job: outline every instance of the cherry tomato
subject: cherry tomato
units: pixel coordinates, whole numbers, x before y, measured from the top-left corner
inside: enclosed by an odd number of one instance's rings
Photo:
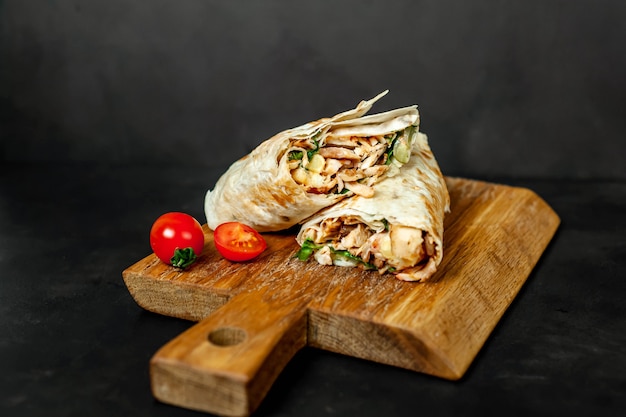
[[[214,240],[217,250],[228,260],[239,262],[250,260],[258,256],[266,249],[267,245],[262,235],[253,228],[247,225],[237,222],[227,222],[219,225],[214,231]]]
[[[150,244],[153,251],[160,260],[168,264],[181,268],[185,268],[195,261],[202,251],[204,246],[204,234],[200,223],[193,217],[187,214],[178,212],[171,212],[161,215],[154,223],[150,232]]]

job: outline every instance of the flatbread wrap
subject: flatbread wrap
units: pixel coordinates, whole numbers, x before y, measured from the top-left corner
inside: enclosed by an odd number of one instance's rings
[[[443,257],[443,223],[445,212],[449,211],[450,200],[445,181],[428,143],[427,136],[420,132],[412,148],[412,155],[408,163],[394,177],[387,177],[374,185],[375,194],[369,199],[357,195],[341,201],[315,214],[304,222],[296,238],[301,247],[297,255],[302,261],[313,257],[319,264],[358,267],[377,270],[381,273],[393,273],[397,279],[408,281],[426,281],[434,274]]]
[[[260,232],[278,231],[290,228],[320,210],[354,195],[370,198],[374,195],[373,185],[384,177],[394,175],[410,160],[412,143],[416,140],[419,129],[419,113],[416,105],[370,115],[365,115],[376,101],[385,95],[386,90],[372,99],[361,101],[354,109],[283,131],[263,142],[247,155],[232,164],[205,195],[205,212],[208,226],[213,229],[223,222],[238,221],[253,227]]]

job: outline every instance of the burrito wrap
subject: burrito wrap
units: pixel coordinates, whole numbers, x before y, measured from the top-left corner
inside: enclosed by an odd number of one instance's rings
[[[365,116],[375,102],[387,93],[386,91],[371,99],[362,101],[354,109],[296,127],[279,133],[259,145],[249,154],[232,164],[218,180],[213,189],[208,191],[205,198],[205,211],[208,226],[213,229],[223,222],[238,221],[249,225],[261,232],[284,230],[293,226],[320,210],[356,193],[367,194],[373,184],[385,176],[395,174],[404,161],[394,154],[393,163],[375,165],[363,171],[369,173],[369,177],[346,181],[340,178],[347,178],[346,170],[341,171],[343,175],[334,174],[332,186],[328,185],[330,175],[326,175],[325,191],[308,182],[320,182],[322,174],[314,172],[313,162],[324,161],[323,172],[329,171],[330,160],[336,165],[361,164],[373,164],[365,153],[357,162],[332,156],[338,151],[349,153],[356,150],[352,145],[339,149],[341,143],[347,138],[375,137],[379,138],[394,133],[403,140],[395,143],[404,144],[409,149],[416,138],[419,127],[419,114],[416,105],[381,113]],[[377,146],[371,160],[389,151]],[[312,143],[318,144],[319,149],[297,148],[303,144],[310,147]],[[302,160],[291,160],[297,154]]]
[[[321,211],[304,221],[296,240],[304,248],[313,248],[312,253],[317,261],[323,264],[333,264],[341,266],[358,266],[378,269],[380,273],[391,272],[399,279],[410,281],[424,281],[431,277],[443,257],[443,225],[444,213],[449,211],[449,195],[444,179],[424,134],[419,133],[416,141],[413,145],[411,158],[394,177],[387,177],[374,185],[375,193],[372,198],[351,197]],[[361,261],[354,261],[361,256]]]

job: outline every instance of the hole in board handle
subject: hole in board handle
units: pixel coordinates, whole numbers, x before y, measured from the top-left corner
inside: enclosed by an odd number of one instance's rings
[[[244,330],[236,327],[222,327],[214,330],[209,333],[208,338],[209,342],[217,346],[225,347],[232,346],[242,343],[246,339],[247,335]]]

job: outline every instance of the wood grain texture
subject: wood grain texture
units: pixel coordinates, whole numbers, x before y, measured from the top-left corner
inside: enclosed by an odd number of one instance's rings
[[[560,218],[539,196],[527,189],[457,178],[446,178],[451,198],[451,213],[445,217],[444,258],[433,278],[425,283],[404,282],[373,271],[319,265],[314,262],[301,262],[293,257],[298,248],[293,234],[265,234],[269,249],[253,262],[233,263],[222,258],[214,248],[211,231],[205,228],[207,243],[200,259],[184,272],[170,267],[150,255],[123,271],[124,280],[132,296],[140,306],[153,312],[200,322],[156,352],[150,363],[152,389],[156,398],[164,402],[221,415],[247,416],[258,406],[280,372],[297,351],[307,345],[453,380],[461,378],[524,283],[559,226]]]

